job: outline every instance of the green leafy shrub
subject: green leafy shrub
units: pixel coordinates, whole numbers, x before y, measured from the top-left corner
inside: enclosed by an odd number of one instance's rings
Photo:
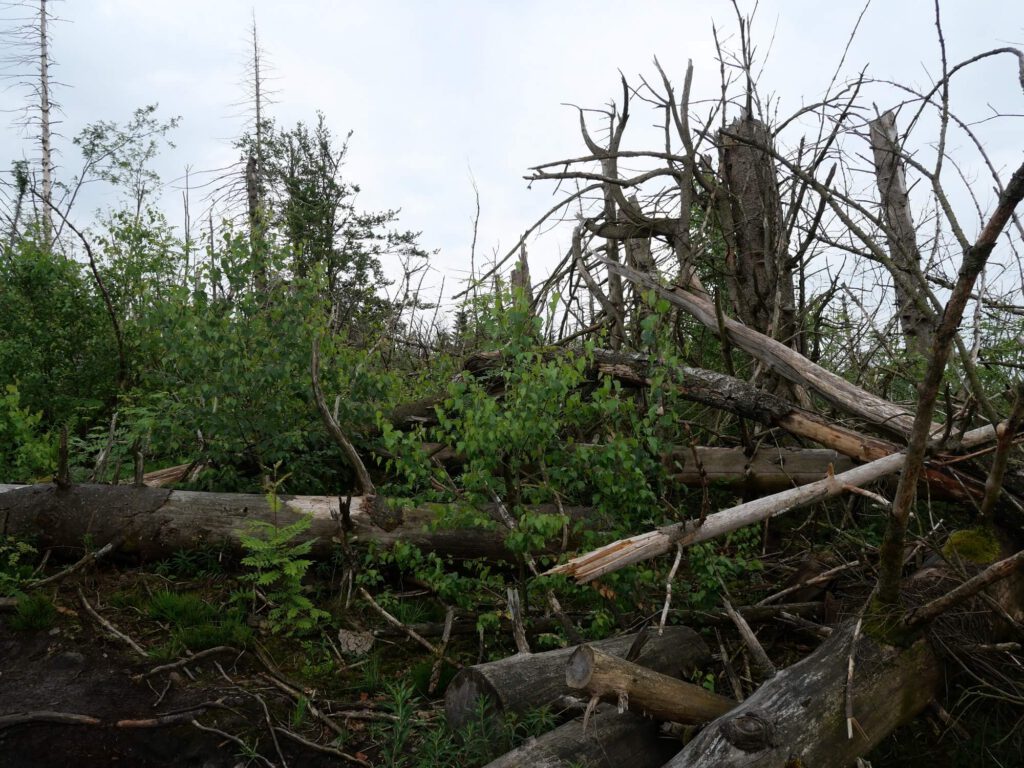
[[[24,581],[30,578],[33,571],[33,566],[26,562],[28,558],[36,554],[36,549],[27,542],[7,535],[0,535],[0,596],[12,596],[21,597],[24,593],[20,590]]]
[[[55,444],[49,433],[42,431],[42,412],[34,413],[21,405],[21,395],[16,385],[8,384],[0,395],[0,481],[14,483],[33,483],[51,473],[55,462]]]

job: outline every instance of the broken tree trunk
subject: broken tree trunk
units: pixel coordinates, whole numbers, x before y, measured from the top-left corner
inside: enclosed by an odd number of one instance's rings
[[[726,768],[755,765],[764,768],[784,768],[798,765],[819,768],[844,768],[872,749],[893,730],[917,715],[940,691],[941,663],[925,639],[904,649],[879,644],[866,636],[855,639],[851,626],[833,633],[813,654],[777,674],[740,705],[706,726],[665,768]],[[855,646],[854,673],[849,683],[850,655]]]
[[[620,711],[629,710],[655,719],[690,724],[700,724],[713,719],[732,709],[737,704],[733,700],[713,693],[701,687],[655,671],[606,653],[590,645],[581,645],[571,654],[565,670],[566,683],[569,688],[609,702],[616,701]]]
[[[538,737],[528,740],[525,744],[487,764],[486,768],[564,768],[571,765],[584,765],[590,768],[659,768],[678,751],[678,741],[661,737],[658,722],[626,712],[621,714],[612,707],[601,707],[583,728],[583,718],[576,718]]]
[[[566,684],[565,667],[576,648],[572,647],[541,653],[516,655],[497,661],[464,668],[458,672],[449,685],[445,697],[445,710],[448,724],[457,729],[477,715],[479,698],[486,698],[491,713],[500,714],[508,712],[520,713],[550,704],[562,696],[573,692]],[[641,651],[635,663],[664,674],[679,677],[687,676],[710,658],[708,647],[696,632],[683,626],[669,626],[661,636],[650,636]],[[626,656],[636,635],[628,635],[591,644],[608,655]]]
[[[205,544],[240,549],[239,536],[252,533],[254,520],[287,526],[304,515],[311,516],[311,528],[298,539],[314,541],[314,555],[323,557],[343,535],[351,541],[371,541],[386,546],[402,541],[442,555],[461,558],[512,559],[504,544],[504,526],[487,531],[478,528],[438,529],[433,526],[447,505],[425,504],[413,507],[389,507],[382,497],[350,497],[346,510],[341,510],[339,497],[305,496],[281,496],[276,511],[264,495],[190,492],[132,486],[76,485],[63,489],[49,484],[25,486],[0,485],[0,531],[11,535],[32,536],[39,546],[59,551],[80,551],[87,540],[94,548],[124,537],[118,552],[146,560],[165,558],[177,551]],[[566,512],[578,519],[587,515],[584,509],[566,508]]]
[[[731,342],[791,382],[812,389],[836,408],[864,419],[879,429],[902,438],[910,434],[914,419],[912,414],[905,409],[863,389],[814,363],[789,347],[733,319],[725,318],[724,329]],[[660,297],[683,309],[711,330],[718,332],[719,324],[714,305],[707,298],[679,291],[670,291],[649,277],[605,258],[599,259],[609,270],[617,272],[637,285],[656,292]],[[940,425],[932,425],[932,432],[941,433]]]
[[[687,521],[670,525],[639,535],[616,541],[591,552],[576,557],[552,569],[547,573],[568,575],[582,583],[630,565],[667,553],[677,544],[688,546],[726,534],[746,526],[843,493],[899,471],[906,461],[906,453],[890,455],[835,476],[831,476],[811,484],[747,502],[707,516],[703,521]],[[995,438],[996,428],[984,427],[968,432],[963,438],[964,447],[980,444]]]
[[[725,188],[719,206],[723,225],[722,234],[727,245],[726,260],[728,284],[736,314],[743,323],[792,347],[796,346],[796,313],[792,270],[789,264],[778,180],[771,145],[771,136],[764,123],[748,115],[733,122],[719,137],[722,176]]]
[[[889,269],[893,277],[897,308],[907,348],[911,351],[925,356],[931,350],[934,333],[934,323],[931,316],[918,306],[917,297],[922,293],[919,282],[921,256],[918,246],[909,201],[909,197],[893,111],[888,111],[869,123],[876,178],[883,212],[891,263]]]

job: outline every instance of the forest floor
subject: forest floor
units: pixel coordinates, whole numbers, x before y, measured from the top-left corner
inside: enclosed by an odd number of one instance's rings
[[[481,712],[478,724],[454,733],[445,724],[442,696],[454,669],[444,664],[435,688],[429,683],[437,658],[386,622],[365,602],[344,587],[330,563],[315,564],[305,587],[317,606],[331,614],[315,632],[288,634],[268,621],[267,606],[245,596],[252,588],[235,558],[204,549],[145,566],[107,559],[31,592],[29,599],[0,610],[0,764],[5,768],[64,768],[72,759],[77,768],[106,766],[214,768],[255,765],[270,766],[481,766],[553,725],[558,715],[545,711],[513,722],[493,723]],[[966,739],[929,715],[898,731],[872,757],[874,766],[927,766],[934,768],[989,764],[971,761],[970,753],[1006,731],[1005,724],[978,711]],[[700,630],[717,658],[700,680],[730,694],[721,654],[731,655],[742,686],[753,686],[731,625],[715,609],[693,610],[680,595],[671,620]],[[785,605],[821,607],[807,615],[819,624],[836,625],[864,600],[862,580],[853,568],[838,581],[786,595]],[[392,578],[386,604],[406,627],[414,627],[436,644],[444,610],[437,598],[420,585]],[[502,658],[515,652],[507,622],[487,631],[486,640],[476,631],[474,616],[459,619],[446,654],[465,663]],[[821,638],[775,617],[756,623],[758,636],[780,668],[810,654]],[[763,592],[765,572],[736,583],[732,596],[739,606]],[[526,627],[535,651],[553,641],[552,626],[535,617]],[[766,567],[772,575],[780,569],[777,552]]]

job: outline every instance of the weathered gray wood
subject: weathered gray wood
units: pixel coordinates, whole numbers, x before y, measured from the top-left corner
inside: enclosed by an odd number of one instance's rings
[[[735,701],[708,691],[701,687],[649,669],[585,644],[577,647],[567,662],[565,674],[567,687],[609,701],[618,702],[621,707],[652,718],[688,724],[700,724],[713,719],[730,710],[736,705]]]
[[[910,433],[914,420],[912,414],[905,409],[863,389],[814,363],[785,345],[731,318],[725,318],[724,327],[732,343],[769,367],[777,374],[796,384],[812,389],[836,408],[863,418],[880,430],[903,437]],[[622,265],[602,258],[601,262],[611,271],[615,271],[641,287],[655,291],[660,297],[681,308],[710,329],[718,331],[718,320],[713,303],[704,297],[679,291],[673,293],[649,277]],[[932,424],[931,428],[934,433],[941,433],[941,425]]]
[[[869,123],[871,144],[877,181],[886,228],[886,235],[891,261],[889,268],[893,277],[897,308],[901,325],[908,349],[923,355],[930,353],[934,332],[933,318],[918,304],[918,295],[922,293],[919,280],[921,258],[909,202],[909,197],[893,111],[888,111]]]
[[[693,449],[674,449],[670,458],[673,468],[671,480],[685,485],[698,486],[704,482],[737,484],[761,492],[772,492],[807,484],[821,479],[827,475],[830,467],[837,473],[853,468],[852,461],[835,450],[762,447],[749,458],[743,448],[726,448],[699,446]]]
[[[457,728],[470,721],[478,710],[477,704],[481,697],[485,698],[491,711],[498,714],[509,712],[523,712],[550,704],[561,696],[572,692],[566,683],[565,666],[576,647],[571,647],[542,653],[516,655],[497,661],[464,668],[453,679],[446,690],[445,703],[446,718],[451,726]],[[662,636],[651,635],[635,662],[645,667],[676,677],[684,677],[710,658],[708,647],[697,633],[687,627],[669,626]],[[591,644],[608,654],[625,657],[636,635],[627,635]]]
[[[287,525],[308,514],[312,526],[299,540],[312,539],[314,556],[327,554],[341,534],[339,497],[282,496],[276,513],[264,495],[207,493],[138,487],[81,484],[62,489],[50,484],[26,486],[0,485],[0,529],[12,535],[33,536],[40,546],[72,554],[80,552],[86,537],[95,548],[124,536],[118,552],[147,560],[163,558],[178,550],[193,548],[202,543],[238,548],[240,534],[251,534],[254,520]],[[382,497],[352,497],[349,506],[349,540],[377,542],[387,547],[400,540],[451,557],[504,559],[511,556],[504,545],[504,529],[434,529],[433,524],[446,505],[432,504],[391,508]],[[565,509],[570,515],[585,516],[585,509]]]
[[[530,739],[523,745],[487,764],[486,768],[564,768],[581,765],[593,768],[659,768],[678,751],[679,744],[675,739],[660,737],[658,722],[627,712],[619,714],[614,707],[602,706],[589,720],[585,730],[581,718],[574,719],[538,737]]]
[[[736,708],[706,726],[665,768],[738,768],[756,765],[760,768],[784,768],[797,765],[819,768],[844,768],[869,751],[896,728],[918,714],[940,690],[940,661],[925,639],[905,649],[881,645],[864,636],[857,641],[852,692],[852,738],[847,729],[846,706],[848,661],[852,643],[851,627],[836,632],[811,655],[779,673]]]

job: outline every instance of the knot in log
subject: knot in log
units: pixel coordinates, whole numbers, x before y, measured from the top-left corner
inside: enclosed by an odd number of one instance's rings
[[[756,712],[747,712],[731,719],[722,726],[722,735],[732,745],[745,752],[754,752],[777,746],[775,736],[775,728],[772,722],[766,717]]]

